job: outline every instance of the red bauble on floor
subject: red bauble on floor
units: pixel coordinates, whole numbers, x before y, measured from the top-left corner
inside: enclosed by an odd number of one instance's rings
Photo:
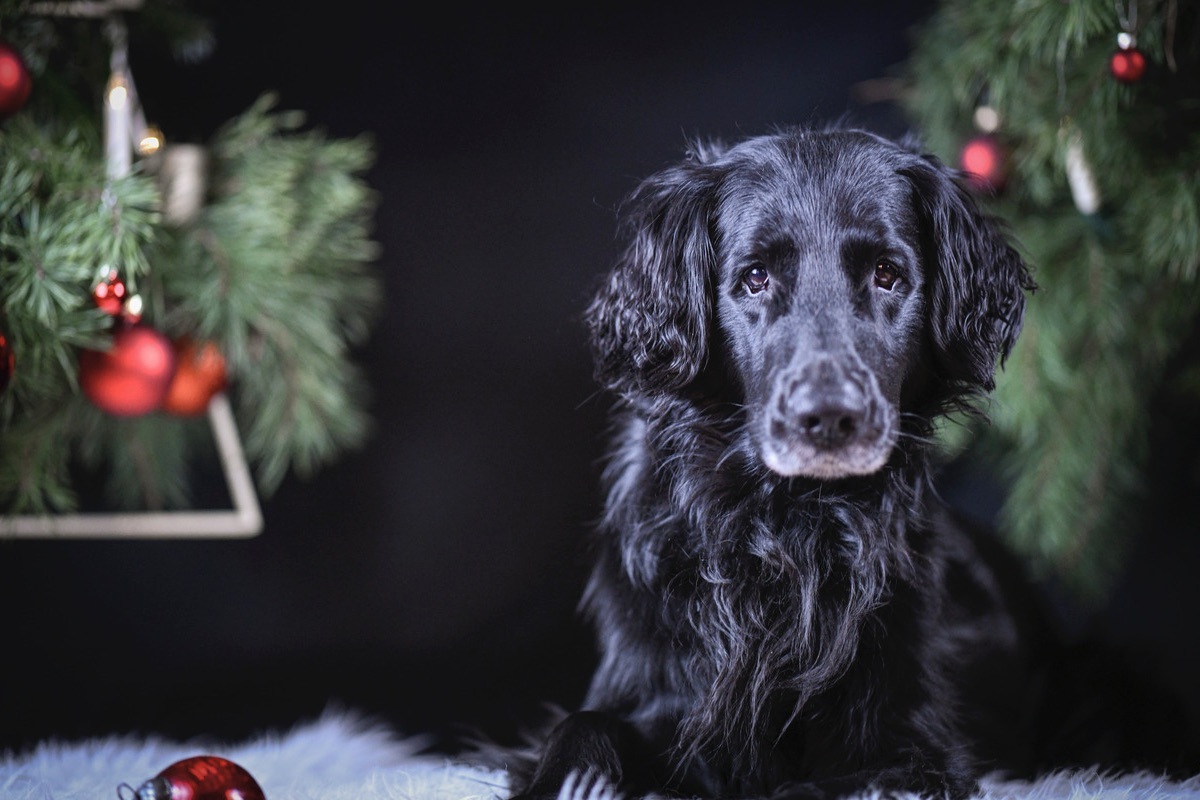
[[[135,790],[132,800],[265,800],[264,792],[249,772],[239,765],[222,757],[213,755],[203,755],[188,758],[175,762]],[[126,798],[125,791],[131,787],[121,787],[119,797]]]
[[[82,390],[95,406],[113,415],[130,417],[143,415],[161,408],[176,367],[176,357],[170,340],[164,335],[148,326],[138,324],[118,329],[114,335],[111,349],[105,351],[85,350],[79,356],[79,379]]]

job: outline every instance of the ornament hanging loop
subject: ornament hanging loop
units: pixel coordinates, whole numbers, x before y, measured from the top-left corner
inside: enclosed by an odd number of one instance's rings
[[[1137,0],[1130,0],[1122,7],[1121,1],[1117,0],[1115,6],[1121,30],[1118,34],[1117,39],[1118,46],[1124,51],[1137,46],[1137,18],[1138,4]]]

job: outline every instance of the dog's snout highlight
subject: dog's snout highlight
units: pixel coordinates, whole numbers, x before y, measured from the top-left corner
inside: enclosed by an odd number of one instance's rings
[[[827,449],[840,447],[856,436],[861,428],[864,414],[862,408],[852,408],[840,403],[830,403],[819,406],[800,416],[799,423],[799,432],[816,447]]]
[[[831,478],[872,472],[884,464],[894,442],[895,433],[875,381],[850,358],[807,354],[782,370],[777,377],[773,397],[766,414],[762,452],[765,464],[779,474]]]
[[[803,365],[786,382],[779,410],[781,415],[795,432],[812,446],[822,449],[835,449],[843,446],[855,438],[864,430],[869,404],[863,392],[861,381],[857,381],[833,359],[825,358]]]

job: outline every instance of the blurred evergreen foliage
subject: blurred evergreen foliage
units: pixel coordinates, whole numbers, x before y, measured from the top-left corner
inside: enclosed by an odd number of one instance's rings
[[[983,201],[1007,221],[1033,268],[1039,288],[1029,304],[1023,334],[1001,375],[989,425],[969,421],[947,427],[947,445],[953,453],[971,445],[1001,460],[1007,497],[1001,512],[1001,526],[1042,575],[1058,577],[1083,600],[1101,600],[1113,583],[1131,539],[1138,534],[1156,400],[1172,395],[1175,408],[1198,406],[1200,357],[1193,344],[1200,299],[1200,7],[1186,0],[1024,0],[1000,4],[975,0],[944,0],[918,31],[914,52],[905,67],[906,105],[929,150],[952,164],[976,130],[973,113],[983,104],[999,112],[1000,126],[993,134],[1007,155],[1008,181]],[[1132,33],[1149,66],[1140,81],[1124,84],[1113,77],[1109,65],[1121,32]],[[1076,205],[1067,169],[1091,176],[1103,202],[1097,211]],[[1190,447],[1195,480],[1199,441]]]
[[[25,107],[0,123],[0,329],[15,356],[14,374],[0,398],[0,514],[65,513],[79,508],[78,476],[103,477],[108,504],[127,509],[188,508],[196,465],[213,447],[204,420],[156,412],[134,418],[114,418],[89,403],[78,387],[78,352],[108,347],[115,320],[97,308],[91,291],[113,268],[144,303],[143,321],[172,338],[215,341],[224,355],[229,378],[228,393],[261,494],[270,495],[290,471],[306,477],[364,441],[370,427],[368,381],[354,360],[354,349],[364,344],[381,309],[382,287],[372,265],[380,253],[372,234],[377,197],[365,178],[375,156],[370,136],[338,140],[306,127],[303,112],[278,110],[270,92],[205,142],[204,193],[197,213],[182,221],[165,215],[162,158],[172,147],[169,130],[159,154],[135,159],[129,175],[108,177],[102,135],[102,97],[109,74],[110,45],[103,28],[118,19],[142,36],[161,34],[181,60],[204,58],[211,49],[211,31],[178,2],[33,2],[0,0],[0,39],[19,52],[33,76],[34,90]]]

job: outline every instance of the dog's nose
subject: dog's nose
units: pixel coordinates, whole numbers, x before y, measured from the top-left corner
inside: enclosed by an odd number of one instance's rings
[[[842,447],[859,436],[866,427],[868,404],[861,386],[833,361],[822,360],[805,366],[788,382],[781,409],[783,418],[790,418],[793,432],[817,449],[830,450]]]
[[[864,410],[860,407],[852,407],[843,402],[825,402],[805,410],[799,417],[799,433],[814,446],[823,449],[833,449],[843,446],[856,437],[863,424]]]

